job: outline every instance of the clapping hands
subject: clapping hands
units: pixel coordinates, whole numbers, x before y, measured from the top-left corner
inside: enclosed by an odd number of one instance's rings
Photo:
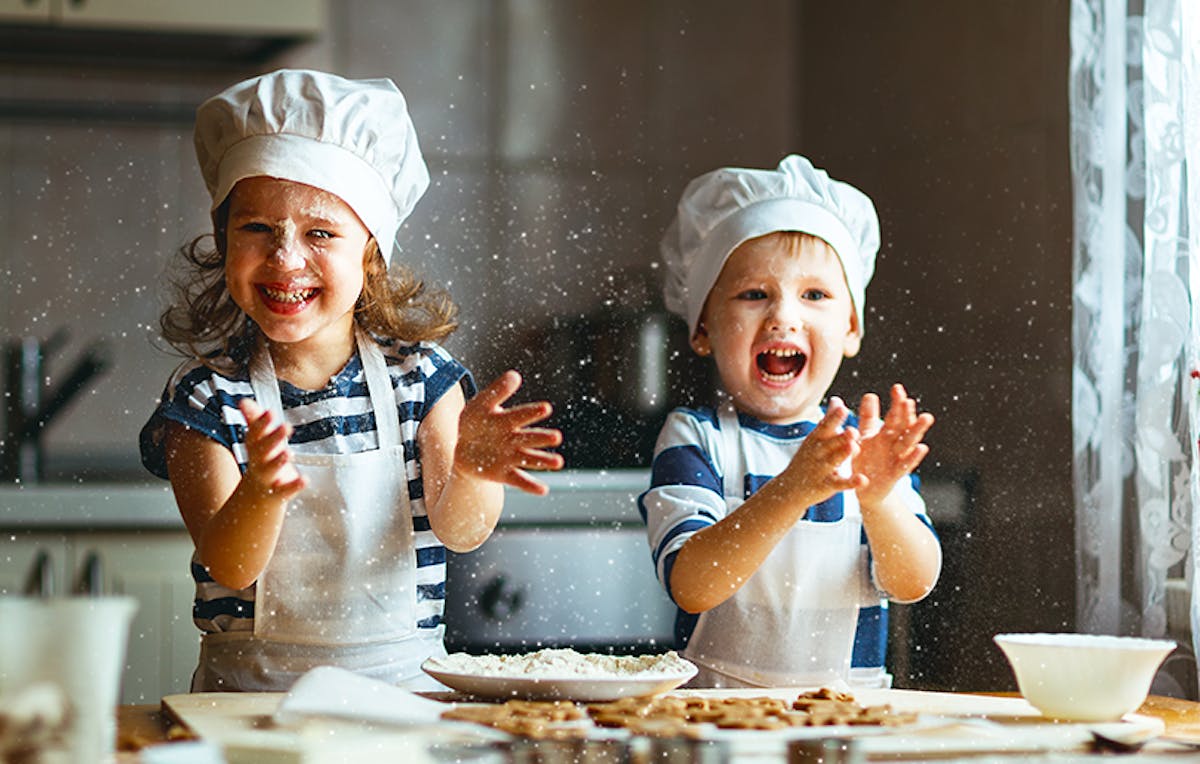
[[[287,500],[293,497],[307,485],[307,480],[298,471],[292,461],[288,441],[293,428],[285,422],[279,420],[268,410],[263,409],[254,399],[246,398],[239,402],[239,407],[247,422],[245,445],[248,456],[246,470],[243,480],[259,492]]]
[[[556,429],[529,426],[547,418],[552,412],[551,404],[543,401],[503,408],[503,404],[519,389],[522,380],[518,373],[510,370],[503,374],[467,402],[459,418],[459,435],[454,457],[454,469],[459,472],[506,484],[537,495],[544,495],[548,490],[546,485],[532,477],[526,470],[558,470],[564,465],[562,455],[546,450],[562,443],[562,433]]]
[[[867,484],[857,489],[860,504],[867,507],[876,506],[885,499],[899,480],[912,472],[929,452],[929,447],[921,441],[934,422],[934,417],[926,412],[917,415],[915,399],[910,398],[902,385],[896,384],[890,390],[890,406],[884,418],[880,417],[880,402],[878,396],[872,393],[864,395],[859,412],[859,450],[852,460],[853,473],[866,477]]]
[[[831,398],[824,417],[801,445],[785,473],[797,477],[797,484],[808,486],[816,496],[810,503],[817,503],[840,491],[856,490],[861,506],[874,507],[881,503],[891,492],[898,481],[915,470],[930,449],[921,441],[935,420],[930,413],[916,414],[916,401],[909,397],[902,385],[896,384],[891,389],[889,410],[881,419],[880,399],[873,393],[864,394],[859,412],[859,428],[843,426],[849,413],[843,402],[835,397]],[[848,460],[851,466],[848,473],[843,466]]]

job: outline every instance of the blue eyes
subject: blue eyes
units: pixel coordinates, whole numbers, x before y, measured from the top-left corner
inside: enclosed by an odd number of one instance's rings
[[[237,229],[248,234],[256,234],[269,233],[273,230],[269,224],[254,222],[250,222],[242,225]],[[306,234],[315,238],[327,240],[336,238],[337,236],[334,232],[324,229],[313,229]]]
[[[800,293],[800,298],[805,301],[816,302],[830,298],[830,294],[820,289],[813,288],[805,290]],[[748,289],[737,294],[737,299],[748,301],[756,301],[768,299],[768,294],[765,290],[759,289]]]

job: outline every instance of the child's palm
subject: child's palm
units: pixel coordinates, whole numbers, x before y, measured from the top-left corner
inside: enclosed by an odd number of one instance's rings
[[[813,488],[816,496],[812,503],[818,503],[841,491],[858,489],[864,482],[858,474],[844,475],[840,469],[847,459],[853,459],[858,451],[858,433],[852,428],[841,428],[849,411],[839,399],[832,397],[825,416],[817,426],[803,441],[783,474]]]
[[[879,399],[873,394],[865,395],[859,412],[862,429],[861,449],[853,461],[854,471],[866,476],[870,483],[858,490],[859,501],[868,506],[877,504],[887,497],[898,481],[912,472],[928,452],[928,446],[921,442],[925,434],[933,424],[933,416],[927,413],[916,415],[916,405],[900,385],[894,385],[891,392],[891,404],[885,417],[881,419]]]
[[[521,384],[520,375],[510,371],[500,376],[465,405],[459,419],[459,435],[455,453],[455,468],[464,472],[536,493],[544,493],[544,486],[526,473],[527,469],[559,469],[562,464],[562,456],[544,449],[561,444],[561,433],[554,429],[529,427],[551,415],[551,406],[544,402],[524,404],[505,409],[501,405],[514,394]]]
[[[251,399],[244,399],[239,406],[247,421],[247,433],[245,441],[247,452],[247,467],[244,479],[252,481],[263,491],[288,499],[298,493],[307,483],[306,479],[299,473],[292,461],[287,442],[291,429],[286,423],[275,423],[271,414]]]

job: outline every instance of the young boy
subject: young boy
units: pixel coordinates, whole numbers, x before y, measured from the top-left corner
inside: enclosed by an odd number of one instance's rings
[[[870,198],[792,154],[774,170],[725,168],[703,175],[687,185],[661,247],[667,269],[666,305],[688,321],[693,351],[714,360],[722,388],[715,408],[675,409],[664,424],[655,449],[651,486],[639,499],[658,576],[679,608],[675,636],[685,655],[701,669],[692,686],[804,686],[849,681],[857,685],[885,686],[891,681],[883,669],[887,599],[909,603],[927,596],[940,574],[941,552],[911,474],[929,450],[921,440],[934,421],[896,384],[885,417],[874,393],[863,396],[857,424],[836,396],[821,407],[842,360],[858,353],[863,333],[863,299],[879,245],[878,221]]]

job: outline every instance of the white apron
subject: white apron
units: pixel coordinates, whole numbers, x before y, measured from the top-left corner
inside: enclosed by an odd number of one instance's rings
[[[701,615],[683,654],[701,669],[689,687],[816,686],[848,680],[859,606],[871,588],[865,550],[861,545],[861,513],[853,492],[844,494],[844,518],[835,522],[797,521],[753,575],[731,598]],[[733,405],[726,400],[717,408],[722,438],[719,460],[723,473],[723,490],[729,514],[743,503],[743,487],[737,484],[742,471],[741,429]]]
[[[276,547],[267,567],[256,583],[254,632],[224,632],[204,635],[193,690],[285,691],[303,674],[320,665],[336,665],[370,677],[416,689],[442,688],[419,669],[427,657],[445,654],[440,628],[431,635],[419,634],[416,625],[416,554],[398,412],[383,353],[375,342],[356,330],[356,339],[376,420],[379,449],[351,454],[293,454],[293,462],[310,484],[289,503]],[[250,363],[251,382],[257,402],[281,419],[283,415],[278,384],[269,354],[261,341]]]

